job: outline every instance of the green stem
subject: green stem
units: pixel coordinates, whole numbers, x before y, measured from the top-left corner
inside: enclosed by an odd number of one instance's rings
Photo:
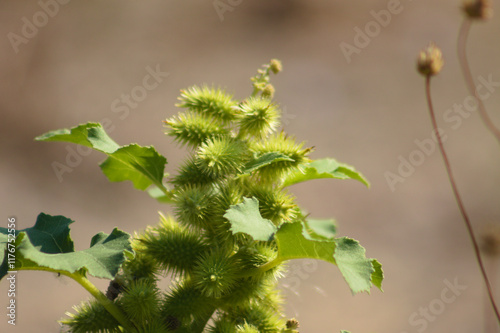
[[[153,179],[153,183],[169,198],[172,198],[172,193],[160,182],[158,182],[154,180]]]
[[[470,220],[463,203],[456,184],[447,155],[445,151],[441,136],[438,131],[438,128],[434,110],[431,97],[430,76],[426,77],[425,85],[426,97],[432,123],[433,129],[436,134],[438,141],[440,151],[443,158],[447,174],[456,200],[460,211],[463,218],[469,235],[471,240],[476,258],[487,289],[488,294],[490,301],[498,322],[500,323],[500,313],[495,302],[491,286],[483,263],[478,243],[475,236]]]
[[[258,74],[251,80],[254,80],[254,87],[251,97],[256,97],[261,90],[261,89],[256,88],[255,84],[259,84],[260,83],[265,82],[267,76],[268,78],[270,74],[270,66],[268,65],[264,65],[264,70],[261,71],[263,72],[258,71]]]
[[[284,261],[284,260],[278,257],[273,260],[261,266],[251,269],[239,274],[238,277],[247,277],[256,275],[260,273],[263,273],[275,267]]]
[[[82,275],[78,273],[72,273],[62,272],[60,273],[73,278],[77,282],[98,300],[104,307],[122,326],[126,332],[137,332],[132,323],[128,320],[124,314],[117,305],[110,300],[94,285],[86,278]]]
[[[252,97],[256,97],[260,90],[255,87],[254,87],[253,91],[251,95]]]
[[[216,307],[214,307],[212,311],[207,312],[207,313],[205,316],[198,320],[195,320],[191,326],[191,332],[194,333],[202,333],[208,322],[210,320],[214,313],[216,309]]]
[[[500,131],[494,124],[487,112],[484,104],[481,97],[478,93],[474,83],[469,64],[467,59],[466,48],[467,39],[470,29],[471,24],[471,20],[466,18],[463,22],[461,26],[458,39],[457,46],[458,59],[464,76],[465,82],[470,94],[475,97],[477,101],[479,114],[488,130],[493,134],[500,144]]]

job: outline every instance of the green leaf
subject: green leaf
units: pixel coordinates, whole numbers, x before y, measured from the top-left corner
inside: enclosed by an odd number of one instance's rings
[[[318,240],[308,234],[304,225],[300,222],[293,223],[283,223],[275,235],[276,242],[278,246],[278,256],[281,261],[285,260],[307,258],[323,260],[335,264],[334,254],[336,245],[334,241],[330,241]]]
[[[356,293],[365,291],[369,292],[372,283],[372,275],[375,271],[371,259],[367,259],[365,256],[365,249],[360,245],[358,241],[345,237],[334,240],[337,246],[334,256],[340,271],[349,285],[353,293]]]
[[[302,166],[303,171],[299,170],[295,171],[288,175],[284,182],[283,186],[285,187],[309,180],[329,178],[338,179],[354,179],[359,181],[369,187],[369,183],[362,174],[355,170],[352,166],[338,162],[334,159],[330,158],[316,160]]]
[[[161,156],[153,147],[142,147],[136,144],[132,144],[120,148],[110,155],[100,166],[103,172],[111,182],[116,182],[128,180],[132,181],[136,189],[144,190],[152,184],[163,187],[162,182],[166,161],[165,157]]]
[[[108,154],[113,152],[119,148],[119,145],[110,138],[102,127],[102,125],[98,123],[93,123],[89,122],[89,123],[79,125],[70,129],[60,129],[49,132],[35,138],[38,141],[58,141],[74,143],[86,146]]]
[[[242,173],[247,174],[259,169],[260,168],[270,164],[274,162],[283,161],[294,161],[294,160],[287,156],[281,153],[277,152],[269,152],[263,154],[257,158],[247,163]]]
[[[164,193],[161,189],[156,186],[153,186],[147,190],[149,196],[157,200],[158,202],[163,203],[174,203],[173,199],[173,195],[169,190],[168,195]]]
[[[70,235],[69,225],[73,223],[74,221],[63,216],[52,216],[44,213],[40,213],[37,218],[35,225],[32,227],[15,231],[16,237],[20,232],[25,232],[31,240],[34,246],[36,246],[41,251],[47,253],[61,253],[74,251],[74,245]],[[7,239],[7,228],[0,228],[0,243]]]
[[[47,253],[62,253],[74,251],[74,245],[70,235],[70,230],[68,226],[75,221],[73,221],[63,216],[52,216],[42,213],[37,218],[36,224],[32,227],[20,230],[15,230],[16,237],[23,231],[30,239],[34,247],[35,247],[40,251]],[[0,262],[2,263],[0,267],[0,279],[7,274],[7,256],[5,256],[8,246],[8,229],[4,228],[0,228]],[[17,259],[17,249],[15,254]]]
[[[259,209],[259,201],[254,197],[250,198],[244,198],[243,203],[231,206],[226,212],[224,216],[231,224],[230,230],[235,234],[239,232],[245,233],[253,237],[254,240],[267,241],[271,240],[276,232],[277,229],[275,225],[269,220],[262,218]]]
[[[332,219],[309,219],[305,221],[305,225],[307,230],[307,236],[303,235],[307,238],[312,237],[308,239],[315,240],[323,239],[326,240],[330,240],[334,238],[336,234],[336,222]]]
[[[383,277],[375,272],[379,271],[381,273],[381,266],[377,268],[378,261],[373,263],[372,259],[365,258],[365,249],[359,245],[357,241],[344,237],[335,239],[327,239],[323,236],[309,233],[305,224],[299,222],[283,224],[276,233],[275,237],[278,248],[278,256],[277,261],[281,262],[285,260],[307,258],[323,260],[337,265],[339,269],[350,288],[353,293],[363,292],[364,291],[369,292],[373,281],[376,286],[381,283],[377,279]],[[374,277],[372,281],[372,275],[375,271]]]
[[[142,147],[136,144],[133,144],[121,147],[108,136],[100,123],[86,123],[70,129],[63,129],[52,131],[37,137],[35,140],[42,141],[59,141],[75,143],[86,146],[107,154],[108,158],[100,165],[102,170],[109,180],[113,182],[125,181],[130,180],[137,189],[144,190],[153,184],[160,188],[164,188],[162,181],[164,173],[165,164],[167,163],[166,158],[162,156],[152,147]]]
[[[374,272],[372,273],[371,280],[372,284],[374,285],[382,291],[383,291],[382,286],[382,282],[384,278],[384,276],[381,263],[377,260],[375,259],[371,259],[372,265],[374,269]]]
[[[132,251],[128,234],[115,228],[111,234],[99,233],[93,237],[90,249],[74,252],[73,243],[69,235],[69,224],[74,222],[64,217],[40,214],[34,227],[19,231],[15,240],[16,249],[15,254],[17,270],[44,270],[56,272],[66,272],[72,274],[78,271],[83,275],[87,273],[96,277],[111,279],[115,276],[127,253]],[[7,275],[7,258],[4,258],[0,271],[0,279]],[[4,230],[0,230],[4,239]]]

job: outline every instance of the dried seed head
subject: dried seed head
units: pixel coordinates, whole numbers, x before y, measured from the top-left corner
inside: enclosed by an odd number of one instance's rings
[[[425,49],[421,51],[418,57],[417,64],[417,69],[422,75],[426,76],[430,76],[438,74],[441,70],[444,64],[441,51],[434,43],[430,43]]]
[[[473,19],[477,19],[486,20],[491,18],[493,14],[492,4],[491,0],[469,0],[463,3],[462,8],[468,18]]]
[[[487,256],[496,257],[500,255],[500,227],[497,226],[493,227],[489,227],[481,236],[482,240],[482,244],[481,249]]]

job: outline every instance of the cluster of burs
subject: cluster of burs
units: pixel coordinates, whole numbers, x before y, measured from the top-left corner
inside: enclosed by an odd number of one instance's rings
[[[125,261],[120,272],[108,287],[107,296],[121,308],[140,333],[180,332],[244,333],[257,332],[297,332],[298,322],[283,318],[282,297],[277,287],[277,282],[284,272],[283,263],[265,270],[258,268],[273,260],[278,255],[275,241],[256,241],[246,234],[232,232],[230,222],[223,216],[231,206],[242,203],[245,198],[257,198],[262,217],[271,221],[277,226],[304,219],[293,197],[282,186],[283,178],[308,160],[307,155],[311,150],[279,130],[281,110],[272,100],[274,89],[269,82],[270,75],[281,70],[280,61],[273,60],[268,64],[263,66],[252,79],[253,91],[250,97],[240,101],[235,100],[223,90],[205,86],[182,90],[177,107],[184,108],[179,114],[165,121],[168,135],[190,150],[189,158],[179,167],[177,175],[170,178],[175,217],[162,216],[159,224],[134,237],[133,244],[136,257]],[[63,322],[69,332],[122,332],[119,324],[97,301],[89,301],[75,308],[76,312]],[[167,274],[172,276],[172,285],[165,292],[157,286],[159,279]],[[256,158],[267,154],[280,154],[272,163],[255,165]]]

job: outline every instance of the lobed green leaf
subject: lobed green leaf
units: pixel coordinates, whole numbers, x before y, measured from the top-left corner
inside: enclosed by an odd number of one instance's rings
[[[374,285],[382,291],[383,291],[382,286],[382,282],[384,278],[384,276],[381,263],[376,259],[371,259],[372,261],[372,265],[374,269],[374,272],[372,273],[371,280],[372,284]]]
[[[61,129],[48,132],[35,138],[38,141],[57,141],[68,142],[83,145],[108,154],[113,152],[119,148],[120,146],[109,137],[103,128],[101,124],[89,122],[89,123],[79,125],[70,129]]]
[[[164,167],[166,163],[166,158],[162,156],[152,147],[142,147],[136,144],[132,144],[120,148],[111,154],[100,166],[103,172],[111,182],[117,182],[129,180],[133,182],[134,187],[140,190],[145,190],[151,185],[163,186],[162,181],[164,173]]]
[[[282,224],[277,231],[273,223],[261,217],[259,209],[259,201],[255,198],[244,198],[244,202],[233,206],[227,210],[224,216],[230,223],[233,234],[240,232],[250,235],[255,240],[267,241],[275,239],[278,249],[278,255],[275,262],[281,262],[286,260],[307,258],[323,260],[337,265],[353,293],[369,292],[372,284],[380,289],[383,275],[380,263],[374,259],[366,259],[365,254],[365,249],[355,240],[344,237],[340,238],[334,238],[336,231],[334,220],[327,220],[311,219],[307,221]]]
[[[14,231],[17,240],[17,236],[21,233],[25,233],[29,238],[34,246],[40,251],[47,253],[65,253],[74,251],[74,245],[70,235],[69,225],[75,221],[73,221],[63,216],[52,216],[42,213],[38,215],[37,220],[34,226],[29,228]],[[8,229],[4,228],[0,228],[0,280],[7,274],[8,266],[7,254],[8,245]],[[17,248],[16,250],[16,260],[17,258]]]
[[[38,216],[35,226],[18,232],[15,242],[16,249],[15,254],[16,264],[15,270],[44,270],[72,274],[79,271],[83,274],[88,273],[96,277],[112,279],[117,273],[120,266],[125,259],[126,252],[132,251],[129,239],[130,235],[115,228],[110,235],[101,232],[93,237],[89,249],[74,252],[73,242],[69,234],[69,224],[74,221],[61,216],[51,216],[43,213]],[[0,279],[7,274],[7,259],[5,256],[0,269]],[[1,231],[2,240],[6,237],[4,227]]]
[[[121,147],[108,136],[101,124],[89,122],[69,129],[62,129],[49,132],[35,138],[35,140],[42,141],[58,141],[74,143],[86,146],[107,154],[108,157],[100,166],[102,170],[108,179],[113,182],[127,181],[131,181],[136,189],[144,190],[153,184],[161,189],[166,191],[162,182],[164,173],[165,164],[167,163],[166,158],[161,155],[152,147],[142,147],[136,144],[133,144]]]
[[[360,172],[356,171],[352,166],[338,162],[334,159],[330,158],[324,158],[302,165],[304,171],[296,170],[288,175],[287,176],[283,184],[284,187],[290,186],[302,182],[310,180],[330,178],[337,179],[352,179],[357,180],[369,187],[369,183]]]
[[[358,241],[345,237],[341,238],[335,239],[336,247],[334,255],[335,260],[344,278],[349,285],[353,294],[365,291],[369,293],[372,283],[372,274],[376,271],[372,264],[372,260],[365,257],[365,249],[360,245]]]
[[[334,253],[337,244],[333,241],[318,240],[308,233],[303,223],[299,222],[293,223],[286,223],[282,225],[277,232],[275,237],[278,248],[278,257],[282,260],[298,259],[307,258],[323,260],[335,264]]]
[[[354,294],[365,291],[369,293],[372,283],[380,288],[382,274],[381,265],[365,257],[365,249],[359,245],[358,241],[344,237],[329,240],[322,236],[318,238],[308,233],[304,224],[296,222],[282,225],[276,234],[276,240],[278,247],[278,255],[280,259],[284,260],[304,258],[318,259],[326,261],[337,265],[347,283]]]
[[[254,240],[267,241],[272,239],[277,230],[276,226],[269,220],[262,218],[262,217],[259,211],[259,201],[255,197],[251,198],[244,198],[242,203],[236,205],[232,205],[223,216],[232,224],[230,230],[235,234],[240,232],[245,233],[253,237]]]
[[[306,237],[314,237],[315,240],[325,239],[326,240],[330,240],[334,238],[336,234],[336,225],[335,220],[331,219],[307,219],[304,223],[306,228],[308,232]]]

